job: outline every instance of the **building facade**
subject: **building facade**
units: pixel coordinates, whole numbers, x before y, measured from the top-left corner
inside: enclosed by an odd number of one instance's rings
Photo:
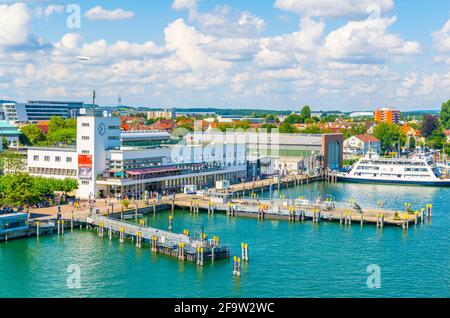
[[[175,144],[164,144],[148,146],[124,146],[123,141],[135,141],[137,136],[131,135],[121,136],[120,119],[116,117],[86,116],[77,118],[77,143],[75,148],[43,148],[37,147],[28,149],[28,170],[31,175],[58,178],[74,178],[78,180],[79,186],[77,196],[81,198],[90,198],[111,195],[123,195],[142,196],[145,191],[182,191],[185,185],[197,184],[201,187],[212,187],[217,180],[225,180],[237,181],[246,176],[246,149],[244,144],[234,144],[189,145],[185,143]],[[150,136],[138,135],[141,139]],[[158,138],[167,138],[158,134]]]
[[[386,122],[392,123],[399,124],[401,115],[400,111],[388,108],[383,108],[374,111],[374,118],[377,123]]]
[[[19,144],[19,139],[21,134],[17,127],[11,124],[7,121],[1,121],[0,119],[0,150],[3,149],[3,139],[7,140],[6,141],[6,146],[9,148],[18,148]]]
[[[53,116],[59,116],[63,118],[76,118],[79,114],[84,104],[80,102],[46,101],[29,101],[26,103],[20,103],[12,102],[2,103],[1,105],[3,116],[5,120],[17,123],[26,123],[24,122],[36,123],[40,121],[48,121]]]
[[[147,114],[147,119],[156,119],[160,118],[167,119],[174,119],[176,116],[176,114],[174,110],[168,109],[164,109],[166,110],[162,110],[148,111]]]
[[[381,144],[380,140],[373,136],[369,135],[356,135],[358,136],[353,136],[349,138],[344,141],[344,154],[347,156],[357,156],[362,155],[369,151],[369,149],[375,150],[379,154],[381,150]]]
[[[338,169],[342,166],[343,154],[343,134],[328,134],[324,135],[318,134],[292,134],[268,133],[252,131],[242,131],[222,132],[211,130],[204,133],[194,133],[186,136],[187,142],[196,144],[204,142],[212,142],[227,143],[238,140],[246,145],[247,161],[249,168],[249,177],[273,175],[274,174],[284,174],[302,171],[311,174],[318,174],[320,170],[329,168],[334,170]]]

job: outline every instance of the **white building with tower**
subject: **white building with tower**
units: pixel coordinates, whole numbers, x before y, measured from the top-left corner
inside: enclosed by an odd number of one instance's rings
[[[28,149],[28,170],[31,175],[55,178],[77,178],[79,185],[76,196],[84,199],[102,196],[124,194],[135,196],[143,195],[144,191],[182,191],[185,185],[197,184],[199,188],[213,186],[217,180],[225,180],[238,181],[245,177],[247,172],[245,144],[239,142],[231,143],[189,144],[183,143],[175,144],[166,142],[143,147],[122,145],[123,139],[130,140],[130,136],[121,139],[120,121],[119,117],[86,116],[77,118],[77,143],[75,148],[55,148],[33,147]],[[157,141],[162,136],[155,136]]]

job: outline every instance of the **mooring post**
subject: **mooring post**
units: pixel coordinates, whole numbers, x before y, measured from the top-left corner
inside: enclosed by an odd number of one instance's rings
[[[73,231],[74,223],[74,212],[72,209],[71,214],[71,231]]]
[[[157,244],[158,240],[158,237],[155,235],[154,234],[151,238],[151,251],[156,253],[158,250]]]
[[[171,215],[169,215],[169,224],[168,229],[171,230],[173,229],[173,216]]]
[[[234,256],[233,261],[233,275],[239,277],[241,274],[241,259],[238,257]]]
[[[37,238],[39,238],[40,232],[40,222],[38,221],[36,221],[36,234]]]
[[[60,233],[60,220],[57,220],[57,234],[59,237]]]
[[[137,233],[136,231],[136,246],[137,248],[141,248],[142,244],[141,243],[142,237],[142,233],[138,231]]]
[[[120,227],[119,233],[120,231],[119,241],[120,243],[124,243],[124,228],[122,227]]]
[[[360,224],[362,228],[364,221],[364,212],[361,212],[361,217]]]
[[[433,205],[431,204],[427,204],[427,217],[430,218],[432,217],[432,211]]]
[[[248,262],[249,260],[249,255],[248,250],[249,252],[248,244],[246,243],[241,243],[242,255],[242,260]]]
[[[184,261],[185,259],[184,248],[184,244],[186,243],[182,242],[179,242],[178,251],[178,259]]]
[[[109,239],[111,242],[112,238],[112,227],[110,224],[109,229]]]
[[[203,266],[204,258],[204,248],[202,247],[198,247],[197,254],[198,254],[197,257],[197,263],[199,266]]]

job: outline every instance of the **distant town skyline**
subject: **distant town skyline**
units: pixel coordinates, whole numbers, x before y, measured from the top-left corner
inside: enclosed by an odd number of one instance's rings
[[[369,111],[383,107],[391,107],[401,111],[436,110],[450,97],[450,4],[447,0],[436,0],[431,3],[402,0],[319,0],[315,1],[283,0],[240,1],[234,0],[177,0],[124,2],[116,0],[78,1],[76,5],[66,0],[21,2],[0,0],[0,99],[22,102],[29,100],[78,100],[90,104],[92,91],[96,89],[98,105],[115,106],[120,98],[123,105],[165,108],[233,108],[238,109],[297,110],[303,105],[310,105],[314,111],[340,110],[345,111]]]

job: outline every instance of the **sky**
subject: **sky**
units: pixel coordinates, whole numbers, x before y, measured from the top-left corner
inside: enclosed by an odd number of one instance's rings
[[[23,101],[34,99],[72,100],[90,102],[92,90],[96,89],[97,103],[101,105],[117,105],[119,95],[123,105],[157,107],[203,107],[296,110],[307,103],[314,110],[358,111],[386,107],[408,110],[438,109],[442,103],[450,98],[450,1],[370,0],[126,0],[66,1],[62,0],[16,1],[0,0],[0,99]]]

